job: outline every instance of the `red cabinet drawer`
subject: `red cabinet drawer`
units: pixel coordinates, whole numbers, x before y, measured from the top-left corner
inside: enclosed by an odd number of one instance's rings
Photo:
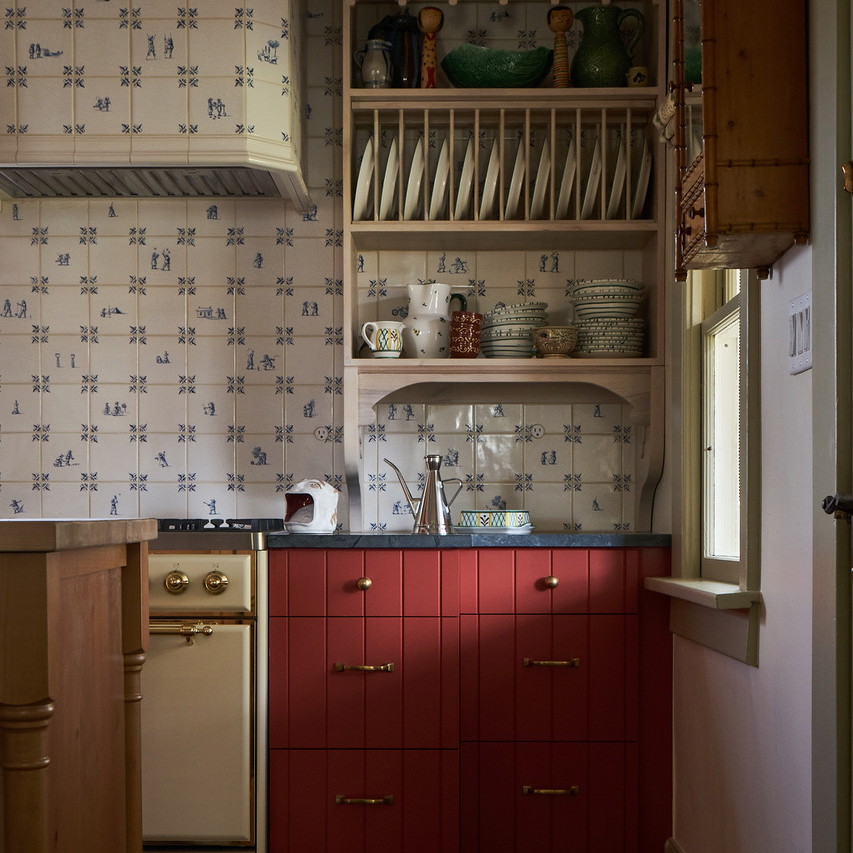
[[[459,726],[459,626],[457,618],[430,617],[378,617],[367,619],[343,617],[273,617],[269,624],[269,725],[271,746],[282,748],[429,748],[457,746]]]
[[[379,851],[404,851],[408,853],[454,853],[459,850],[459,756],[456,750],[273,750],[270,755],[269,853],[375,853]]]
[[[461,666],[462,740],[634,740],[637,736],[637,617],[630,615],[519,615],[489,614],[477,616],[461,615]]]
[[[270,553],[269,585],[270,614],[275,616],[450,616],[458,614],[459,580],[460,564],[474,561],[471,552],[431,549],[403,551],[395,550],[281,549]]]
[[[592,853],[637,853],[653,847],[638,847],[638,817],[636,805],[637,771],[637,745],[628,743],[472,743],[461,746],[461,793],[462,849],[467,853],[566,853],[570,851],[588,851]],[[654,849],[662,850],[663,837]]]
[[[642,552],[638,549],[561,549],[553,550],[532,548],[528,549],[484,549],[475,551],[476,562],[462,567],[460,608],[464,613],[631,613],[637,611],[637,594]]]

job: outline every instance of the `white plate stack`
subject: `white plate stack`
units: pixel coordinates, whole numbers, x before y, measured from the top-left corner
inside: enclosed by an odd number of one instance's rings
[[[578,280],[569,287],[569,294],[575,310],[578,339],[573,356],[583,358],[618,358],[639,357],[643,355],[645,332],[645,320],[638,316],[645,294],[645,287],[640,281],[626,279],[604,279],[600,280]]]
[[[534,356],[534,346],[532,334],[533,329],[548,325],[546,311],[548,304],[543,302],[532,302],[505,306],[498,306],[485,314],[480,337],[480,351],[487,358],[507,357],[512,358],[529,358]]]

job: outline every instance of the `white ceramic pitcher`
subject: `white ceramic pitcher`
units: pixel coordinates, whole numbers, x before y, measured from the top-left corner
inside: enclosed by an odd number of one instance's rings
[[[459,299],[462,306],[461,310],[467,310],[467,299],[463,294],[451,293],[451,285],[442,283],[429,283],[425,284],[411,284],[407,286],[409,300],[408,313],[409,317],[441,316],[450,317],[450,304],[453,299]]]
[[[403,336],[405,355],[411,358],[444,358],[449,356],[450,307],[452,300],[459,299],[463,310],[467,310],[467,298],[461,293],[451,293],[451,285],[442,283],[408,284],[407,289],[409,297],[408,314]]]

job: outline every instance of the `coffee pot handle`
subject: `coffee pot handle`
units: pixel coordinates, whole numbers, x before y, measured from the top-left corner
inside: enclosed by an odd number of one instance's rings
[[[458,299],[460,301],[461,309],[463,312],[467,311],[467,297],[460,293],[451,293],[449,303],[447,304],[451,305],[454,299]]]
[[[442,480],[442,484],[445,485],[452,482],[458,483],[459,485],[456,491],[453,495],[447,502],[448,509],[450,507],[455,499],[462,490],[464,484],[460,478],[449,478]]]

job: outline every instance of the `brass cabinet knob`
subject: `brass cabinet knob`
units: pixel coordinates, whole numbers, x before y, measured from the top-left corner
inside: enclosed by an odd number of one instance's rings
[[[369,589],[372,585],[372,580],[368,577],[362,577],[357,580],[356,584],[358,589],[365,591]]]
[[[184,592],[189,584],[189,579],[185,573],[177,570],[173,570],[168,573],[164,580],[164,586],[167,591],[172,594],[179,594]]]
[[[546,587],[550,589],[554,589],[558,586],[559,582],[558,578],[554,576],[549,576],[544,579],[544,583]]]
[[[229,582],[227,577],[222,572],[215,570],[207,574],[203,582],[204,586],[208,593],[213,594],[220,594],[224,592]]]

